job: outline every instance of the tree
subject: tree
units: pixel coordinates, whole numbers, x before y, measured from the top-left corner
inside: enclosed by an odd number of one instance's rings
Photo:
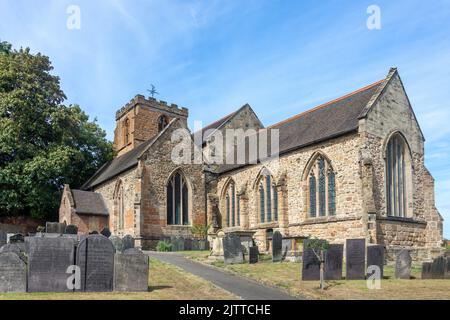
[[[106,134],[95,121],[91,121],[78,105],[68,106],[63,105],[66,97],[60,86],[59,78],[50,73],[53,69],[49,58],[39,53],[35,54],[30,53],[30,49],[11,50],[11,45],[1,41],[0,51],[7,54],[0,53],[0,216],[29,216],[42,219],[56,217],[63,185],[68,184],[78,188],[105,162],[113,158],[114,153],[112,144],[106,140]]]
[[[320,264],[320,289],[325,289],[324,278],[324,268],[326,253],[329,248],[329,244],[326,240],[322,240],[315,238],[311,238],[306,242],[305,249],[311,249],[317,258]]]

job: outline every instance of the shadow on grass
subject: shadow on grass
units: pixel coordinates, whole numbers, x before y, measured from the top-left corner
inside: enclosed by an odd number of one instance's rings
[[[159,290],[170,289],[174,288],[171,286],[149,286],[148,289],[149,292],[153,292]]]

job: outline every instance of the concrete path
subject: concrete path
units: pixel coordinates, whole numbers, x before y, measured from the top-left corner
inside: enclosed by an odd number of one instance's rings
[[[294,300],[298,299],[276,288],[264,286],[253,280],[234,275],[228,272],[219,270],[216,268],[205,265],[188,259],[178,253],[164,253],[160,252],[146,251],[145,253],[151,257],[176,266],[190,273],[209,281],[227,291],[232,293],[245,300]]]

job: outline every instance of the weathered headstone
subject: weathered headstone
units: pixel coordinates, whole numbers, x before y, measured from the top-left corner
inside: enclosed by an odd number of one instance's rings
[[[396,258],[395,273],[395,278],[400,279],[410,279],[411,272],[411,268],[412,260],[409,250],[403,249],[398,254]]]
[[[9,237],[9,243],[14,244],[20,243],[24,243],[25,239],[24,241],[24,236],[21,234],[15,234]]]
[[[347,239],[346,244],[346,280],[364,280],[366,275],[365,260],[365,250],[366,252],[365,243],[365,239]]]
[[[380,278],[383,279],[384,271],[384,246],[380,245],[371,245],[367,247],[367,268],[369,268],[369,266],[377,266],[380,270]],[[367,276],[368,276],[372,275],[368,273]]]
[[[49,238],[27,237],[26,242],[28,257],[28,292],[66,292],[73,291],[67,285],[67,280],[71,274],[66,274],[69,267],[75,265],[75,250],[76,240],[68,238]]]
[[[275,262],[281,262],[282,260],[282,236],[280,232],[276,231],[273,233],[272,240],[272,261]]]
[[[209,242],[206,240],[201,239],[201,240],[198,241],[199,250],[202,251],[209,250]]]
[[[320,262],[318,258],[314,252],[312,248],[307,248],[308,242],[311,240],[305,239],[304,242],[303,252],[302,259],[302,281],[311,281],[320,280]]]
[[[422,275],[421,277],[423,280],[428,279],[432,279],[432,262],[424,262],[422,265]]]
[[[125,235],[122,240],[123,242],[123,250],[128,250],[126,249],[134,248],[135,246],[135,239],[130,235]]]
[[[340,244],[330,244],[325,256],[324,271],[324,276],[325,280],[342,280],[343,258],[344,245]]]
[[[4,293],[13,292],[26,292],[27,283],[26,274],[26,264],[20,259],[18,255],[12,252],[7,252],[3,253],[0,253],[0,292]]]
[[[125,250],[124,249],[123,254],[141,254],[143,253],[140,249],[136,248],[131,248],[129,249]]]
[[[77,235],[78,233],[78,227],[74,225],[67,225],[65,229],[65,234],[72,234]]]
[[[148,291],[149,261],[149,257],[142,253],[132,253],[128,250],[135,250],[132,248],[125,251],[126,252],[116,254],[114,260],[114,291],[135,292],[144,292]]]
[[[0,230],[0,247],[1,247],[6,244],[7,244],[7,235],[4,231]]]
[[[248,248],[249,252],[249,262],[250,264],[254,264],[258,262],[259,260],[259,250],[257,246],[253,246]]]
[[[21,251],[20,247],[15,244],[9,243],[10,244],[6,244],[1,247],[0,248],[0,253],[5,253],[10,252],[17,253],[15,254],[20,255]]]
[[[193,239],[191,238],[185,238],[184,241],[184,247],[185,251],[189,251],[193,250]]]
[[[444,277],[446,279],[450,279],[450,256],[446,256],[446,267]]]
[[[79,243],[77,251],[77,264],[80,268],[81,272],[81,291],[94,292],[107,292],[113,290],[114,268],[114,247],[111,240],[101,235],[90,235]]]
[[[194,251],[196,251],[200,250],[199,241],[198,239],[194,238],[192,241],[192,245],[191,249]]]
[[[282,258],[283,260],[286,259],[287,256],[291,254],[292,248],[292,239],[283,239],[282,242]]]
[[[100,233],[101,234],[106,237],[109,238],[111,236],[111,232],[109,228],[105,227],[105,229],[104,227]]]
[[[225,233],[223,231],[219,231],[216,236],[213,240],[212,249],[212,256],[219,257],[219,256],[223,256],[223,238],[225,237]]]
[[[46,233],[52,233],[63,234],[65,233],[66,225],[65,223],[51,222],[47,222],[46,225]]]
[[[431,269],[431,273],[432,279],[444,279],[445,275],[446,267],[447,262],[445,257],[439,257],[435,259],[434,258]]]
[[[117,253],[118,252],[122,252],[123,250],[123,242],[121,238],[117,236],[114,235],[109,238],[111,241]]]
[[[89,232],[89,235],[99,235],[99,232],[95,230],[91,232]]]
[[[227,234],[223,239],[224,260],[225,264],[239,264],[243,263],[244,260],[242,246],[239,236],[238,236],[234,234]]]

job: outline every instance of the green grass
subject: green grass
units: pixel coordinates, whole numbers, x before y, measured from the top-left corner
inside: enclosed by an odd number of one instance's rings
[[[253,279],[265,284],[279,287],[286,290],[293,295],[300,295],[315,299],[348,299],[352,300],[361,299],[374,299],[378,300],[391,299],[450,299],[450,280],[421,280],[421,267],[413,266],[411,274],[412,280],[400,280],[394,279],[394,267],[388,265],[384,269],[384,278],[381,283],[381,290],[368,289],[366,280],[358,280],[348,281],[344,280],[336,281],[328,281],[326,290],[319,290],[319,281],[301,281],[301,264],[288,262],[276,263],[272,263],[270,255],[263,255],[259,263],[255,264],[226,265],[221,261],[213,261],[208,258],[208,253],[192,252],[185,252],[184,255],[188,258],[219,267],[236,274]],[[345,274],[345,265],[343,274]]]
[[[238,299],[235,296],[221,289],[202,279],[171,265],[163,263],[154,259],[150,259],[149,285],[150,283],[149,292],[139,293],[124,293],[120,292],[100,293],[0,293],[0,300],[203,300]]]

